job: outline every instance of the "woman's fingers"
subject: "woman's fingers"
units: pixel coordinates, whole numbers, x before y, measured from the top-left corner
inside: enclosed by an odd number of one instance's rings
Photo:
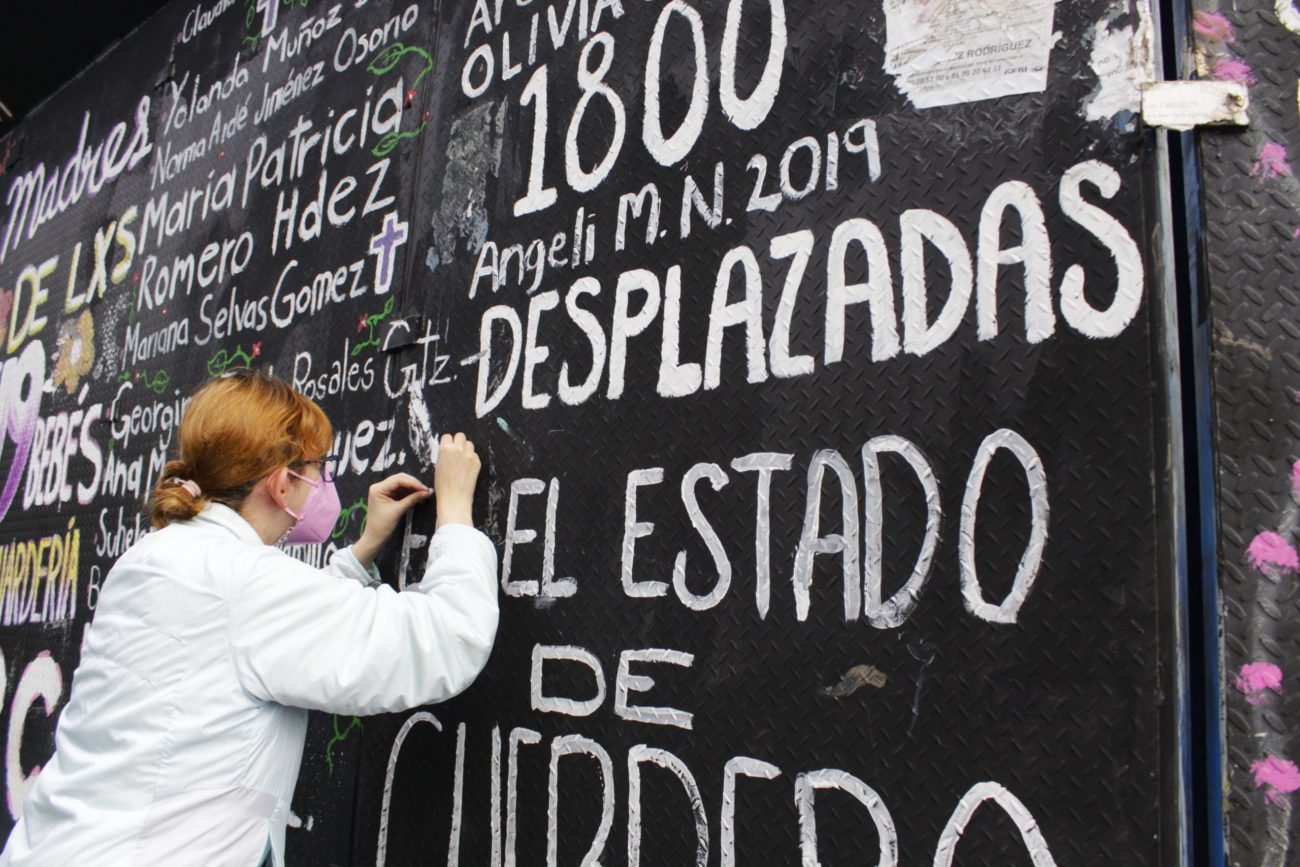
[[[439,450],[463,451],[471,453],[475,453],[475,447],[473,441],[468,439],[466,435],[462,432],[458,432],[454,434],[443,434],[439,439]]]
[[[443,436],[439,459],[435,474],[435,485],[438,501],[438,526],[450,523],[472,524],[472,500],[481,461],[475,452],[473,444],[463,433]]]
[[[433,491],[430,487],[429,489],[417,490],[411,492],[399,499],[394,502],[404,511],[433,496]]]
[[[419,479],[412,475],[404,472],[391,475],[387,478],[390,480],[399,481],[404,484],[416,487],[424,487],[424,485]]]
[[[431,490],[429,486],[414,476],[407,473],[396,473],[385,478],[372,486],[372,490],[387,496],[403,496],[402,492],[408,490],[419,492],[426,492]]]

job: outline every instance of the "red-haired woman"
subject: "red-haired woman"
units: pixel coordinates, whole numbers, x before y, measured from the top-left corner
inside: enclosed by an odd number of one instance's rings
[[[320,408],[282,381],[256,372],[213,380],[197,392],[180,425],[179,459],[169,463],[150,503],[155,530],[124,553],[108,574],[57,731],[54,756],[38,776],[0,860],[2,865],[283,865],[284,834],[302,755],[308,709],[360,715],[397,711],[447,699],[469,686],[487,660],[497,625],[495,548],[472,524],[471,503],[480,463],[464,435],[442,438],[432,491],[412,475],[394,474],[371,487],[364,533],[355,545],[337,552],[324,570],[294,560],[276,547],[279,542],[325,542],[340,512],[329,451],[333,430]],[[380,582],[371,561],[411,507],[436,493],[437,525],[422,582],[400,594]]]

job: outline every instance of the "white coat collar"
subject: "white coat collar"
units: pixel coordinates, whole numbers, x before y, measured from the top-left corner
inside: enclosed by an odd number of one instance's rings
[[[193,520],[193,522],[217,526],[227,530],[241,540],[250,544],[259,545],[265,544],[255,529],[236,511],[220,503],[209,503]]]

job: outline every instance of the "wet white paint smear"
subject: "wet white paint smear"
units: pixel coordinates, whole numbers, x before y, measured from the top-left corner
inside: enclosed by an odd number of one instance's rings
[[[1090,66],[1098,78],[1098,84],[1085,103],[1085,117],[1091,121],[1109,120],[1122,112],[1138,113],[1141,109],[1143,85],[1155,80],[1153,39],[1149,11],[1145,0],[1135,2],[1136,22],[1114,27],[1113,15],[1103,19],[1094,27]],[[1116,12],[1121,15],[1127,11],[1127,4],[1122,4]]]
[[[884,0],[887,18],[885,70],[895,77],[895,83],[916,108],[928,108],[1045,90],[1049,57],[1053,39],[1052,29],[1055,0]]]
[[[1297,10],[1295,0],[1275,0],[1275,13],[1281,23],[1292,33],[1300,34],[1300,10]]]
[[[424,398],[422,384],[413,384],[410,390],[410,396],[408,404],[408,429],[411,446],[422,468],[426,468],[437,463],[438,451],[438,438],[434,435],[430,412]]]

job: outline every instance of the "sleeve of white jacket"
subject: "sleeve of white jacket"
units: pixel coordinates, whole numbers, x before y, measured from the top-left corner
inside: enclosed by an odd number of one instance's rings
[[[259,555],[255,566],[231,593],[231,647],[240,684],[254,697],[287,705],[336,713],[365,715],[397,711],[448,699],[467,688],[485,665],[495,636],[498,617],[495,547],[481,532],[465,525],[447,525],[437,530],[432,541],[429,566],[419,585],[400,593],[385,585],[369,588],[299,562],[273,549]]]
[[[376,567],[372,564],[369,568],[363,567],[350,546],[336,551],[325,568],[325,571],[342,579],[356,581],[365,586],[369,587],[378,586],[382,581]]]

